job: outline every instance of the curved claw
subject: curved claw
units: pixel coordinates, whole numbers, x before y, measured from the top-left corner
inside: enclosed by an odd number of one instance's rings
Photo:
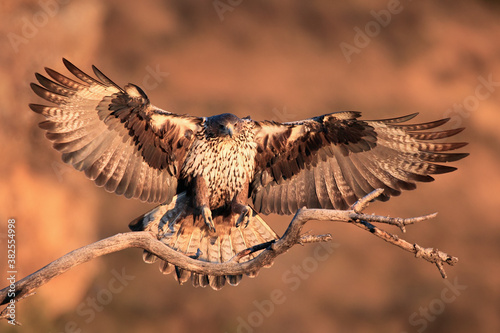
[[[236,222],[236,227],[239,227],[243,222],[243,226],[246,228],[248,226],[252,212],[251,208],[249,206],[245,206],[237,221]]]
[[[213,222],[211,210],[206,206],[204,206],[201,208],[201,212],[205,223],[212,232],[214,232],[216,231],[215,226]]]

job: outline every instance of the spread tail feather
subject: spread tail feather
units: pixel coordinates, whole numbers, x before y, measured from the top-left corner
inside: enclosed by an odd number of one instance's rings
[[[136,231],[148,230],[157,233],[159,225],[163,230],[162,242],[171,248],[198,260],[217,263],[229,261],[236,254],[250,247],[279,238],[255,211],[247,226],[235,227],[237,215],[223,216],[213,216],[216,232],[211,232],[201,219],[194,218],[192,214],[172,221],[172,204],[168,205],[160,205],[131,222],[129,226],[131,230]],[[159,270],[164,274],[175,272],[174,277],[181,285],[190,279],[195,287],[204,287],[208,285],[215,290],[219,290],[227,283],[234,286],[238,285],[243,275],[211,276],[188,271],[164,261],[160,260]],[[143,259],[146,263],[156,262],[158,258],[152,253],[144,250]],[[257,252],[244,257],[240,262],[253,259],[259,253]],[[255,277],[257,272],[246,274],[250,277]]]

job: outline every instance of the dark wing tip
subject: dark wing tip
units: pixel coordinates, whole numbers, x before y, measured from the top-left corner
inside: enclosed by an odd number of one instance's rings
[[[76,77],[82,81],[87,83],[90,84],[97,84],[102,85],[102,83],[98,81],[81,70],[69,61],[67,59],[63,58],[63,62],[66,68]]]
[[[403,116],[390,119],[386,120],[386,122],[393,123],[400,123],[408,121],[414,118],[418,115],[419,115],[419,112],[417,112]]]
[[[458,134],[462,132],[465,128],[457,128],[455,129],[433,132],[411,131],[407,132],[409,136],[415,139],[420,140],[434,140],[438,139],[447,138]]]
[[[48,101],[58,105],[62,103],[66,100],[66,96],[63,95],[58,92],[49,90],[37,84],[31,82],[30,86],[35,93],[36,94],[42,98]]]
[[[451,147],[447,150],[453,150],[461,148],[466,146],[470,143],[466,142],[458,142],[449,144],[450,146]]]
[[[464,131],[465,129],[465,127],[459,127],[461,128],[457,128],[444,131],[438,132],[436,132],[436,134],[441,133],[443,134],[439,137],[437,138],[441,138],[450,137],[456,135]]]
[[[47,90],[39,85],[35,83],[30,83],[30,86],[33,91],[40,97],[44,98],[45,100],[46,96]]]
[[[452,172],[458,169],[455,167],[443,165],[434,165],[434,169],[432,172],[432,174],[442,174]]]
[[[92,65],[92,68],[94,73],[102,82],[115,87],[121,91],[123,91],[121,87],[120,87],[110,79],[103,73],[94,65]]]
[[[470,153],[451,153],[453,154],[449,154],[453,157],[450,159],[450,163],[452,161],[457,161],[462,159],[470,155]]]
[[[29,104],[30,109],[36,113],[43,114],[44,110],[48,107],[43,105],[32,103]]]
[[[65,66],[65,67],[69,69],[71,66],[71,68],[73,67],[77,67],[70,62],[70,61],[63,57],[62,59],[63,63]]]
[[[44,67],[44,69],[48,75],[52,77],[53,79],[53,75],[57,75],[57,76],[61,75],[61,74],[54,70],[48,67]]]
[[[40,82],[42,84],[44,84],[40,81],[43,81],[47,78],[41,74],[37,72],[35,72],[35,77],[39,83]]]
[[[405,122],[410,120],[416,117],[419,113],[417,112],[414,113],[398,117],[382,119],[377,119],[372,121],[375,121],[382,122],[386,124],[395,124]]]
[[[427,128],[432,128],[429,126],[437,127],[441,126],[449,122],[451,118],[449,117],[432,122],[430,122],[424,125],[428,125],[429,127]]]
[[[399,128],[403,129],[407,131],[418,131],[430,129],[438,127],[443,125],[448,122],[451,118],[445,118],[434,121],[426,122],[427,123],[411,124],[391,125],[391,126],[395,128]]]
[[[442,156],[443,157],[441,161],[444,162],[452,162],[460,160],[470,155],[468,154],[470,153],[443,153]]]
[[[74,74],[74,71],[79,71],[79,70],[75,65],[65,58],[63,58],[63,63],[66,68],[72,73]]]

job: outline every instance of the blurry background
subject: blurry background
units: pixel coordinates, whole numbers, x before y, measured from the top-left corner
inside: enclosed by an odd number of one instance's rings
[[[239,287],[224,287],[220,292],[178,285],[172,276],[161,276],[156,265],[143,264],[140,250],[131,249],[86,263],[43,286],[35,295],[18,304],[16,316],[24,325],[17,329],[0,322],[2,332],[265,332],[276,331],[305,332],[500,332],[500,240],[499,205],[500,163],[500,6],[494,1],[401,1],[394,0],[337,2],[327,1],[248,1],[226,0],[206,1],[140,1],[19,0],[0,3],[0,150],[0,197],[1,287],[6,286],[6,219],[16,218],[18,279],[25,276],[73,249],[126,230],[128,222],[153,206],[107,193],[64,163],[37,125],[42,119],[28,109],[28,102],[42,102],[28,87],[36,72],[47,66],[66,73],[60,58],[65,57],[87,72],[93,63],[118,84],[134,83],[144,88],[154,104],[171,111],[203,116],[229,112],[259,120],[291,121],[340,110],[361,110],[366,120],[421,112],[416,122],[452,117],[449,127],[468,127],[456,140],[469,142],[470,157],[455,164],[460,171],[439,176],[435,183],[420,185],[418,190],[369,207],[368,212],[406,217],[439,211],[437,219],[410,227],[404,238],[426,247],[436,247],[460,258],[458,266],[446,267],[449,277],[445,283],[434,266],[347,224],[310,222],[306,227],[316,233],[332,232],[335,242],[325,249],[314,245],[294,248],[254,279],[244,278]],[[269,215],[265,220],[281,234],[290,218]]]

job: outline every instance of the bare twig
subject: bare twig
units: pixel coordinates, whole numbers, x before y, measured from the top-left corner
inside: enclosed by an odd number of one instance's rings
[[[373,223],[383,223],[399,227],[404,233],[406,225],[427,220],[436,216],[435,214],[405,219],[363,214],[362,210],[368,206],[369,202],[381,194],[381,190],[376,190],[360,200],[352,206],[350,210],[300,209],[293,218],[283,236],[277,240],[255,246],[239,253],[230,260],[222,263],[211,263],[187,256],[167,246],[158,239],[156,234],[150,231],[131,232],[118,234],[75,250],[56,260],[32,274],[20,280],[15,283],[15,297],[8,297],[9,287],[0,290],[0,304],[7,304],[12,299],[19,300],[32,294],[35,290],[55,277],[78,265],[100,256],[130,248],[141,248],[176,266],[186,270],[201,274],[218,276],[223,275],[237,275],[255,272],[271,264],[277,256],[288,251],[293,245],[332,240],[330,235],[301,235],[302,227],[311,220],[347,222],[367,231],[380,238],[436,265],[444,279],[446,275],[443,264],[454,265],[458,259],[434,248],[424,248],[416,244],[412,244],[371,224]],[[260,254],[253,259],[242,262],[238,262],[248,254],[262,250]],[[5,310],[0,313],[0,318],[7,318]]]

